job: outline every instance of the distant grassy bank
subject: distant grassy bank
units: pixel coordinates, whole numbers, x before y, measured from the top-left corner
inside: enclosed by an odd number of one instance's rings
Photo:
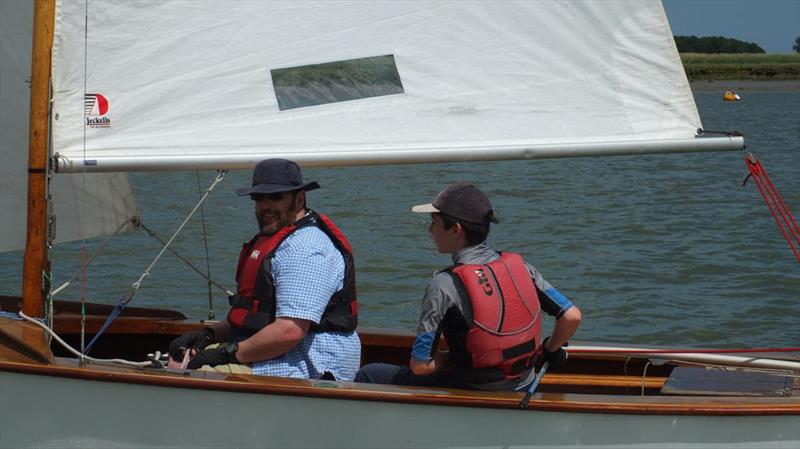
[[[778,80],[800,80],[800,54],[714,54],[682,53],[680,56],[689,81],[716,80],[757,80],[761,81]]]

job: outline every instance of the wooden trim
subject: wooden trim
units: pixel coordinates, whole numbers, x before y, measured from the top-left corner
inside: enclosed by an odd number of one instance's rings
[[[30,316],[39,317],[44,316],[44,300],[45,294],[42,275],[48,268],[47,243],[47,182],[49,111],[49,91],[55,8],[55,0],[36,0],[34,7],[32,74],[30,102],[29,129],[27,236],[23,267],[23,312]]]
[[[0,371],[4,371],[87,380],[206,390],[350,400],[421,404],[428,405],[506,409],[517,409],[524,413],[518,404],[522,394],[509,392],[483,392],[437,388],[423,388],[293,379],[246,375],[229,375],[192,371],[151,371],[99,366],[77,367],[74,361],[61,360],[62,364],[45,366],[36,364],[0,361]],[[549,393],[536,393],[528,410],[567,412],[663,415],[749,416],[758,415],[800,415],[800,398],[727,398],[615,395],[592,395]]]

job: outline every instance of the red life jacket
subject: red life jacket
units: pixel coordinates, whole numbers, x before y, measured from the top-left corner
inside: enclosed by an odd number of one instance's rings
[[[227,319],[234,330],[243,337],[254,334],[275,320],[276,300],[274,281],[271,274],[271,264],[275,251],[286,238],[298,229],[305,226],[316,226],[326,234],[343,257],[345,264],[344,287],[332,295],[322,316],[319,324],[312,323],[309,332],[351,332],[357,328],[357,307],[354,264],[352,248],[341,231],[327,216],[318,214],[312,211],[294,224],[287,226],[270,236],[257,235],[249,242],[244,244],[239,259],[236,276],[237,286],[237,294],[229,297],[230,309]]]
[[[451,271],[458,276],[466,288],[472,306],[473,322],[466,333],[464,345],[455,345],[465,349],[468,353],[473,381],[482,377],[486,380],[515,379],[526,369],[532,366],[534,353],[540,346],[541,316],[537,290],[520,254],[504,252],[498,260],[484,265],[457,265]],[[498,375],[497,370],[502,371],[502,377]],[[446,338],[451,338],[445,331]]]

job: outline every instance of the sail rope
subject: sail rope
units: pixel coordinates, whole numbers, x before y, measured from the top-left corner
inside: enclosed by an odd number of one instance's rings
[[[755,181],[760,193],[773,216],[780,231],[788,243],[798,262],[800,262],[800,227],[786,204],[761,163],[750,151],[745,153],[745,162],[749,171],[750,172],[741,185],[745,186],[751,176]]]
[[[113,234],[109,235],[103,242],[87,259],[85,265],[82,264],[81,269],[75,273],[66,281],[49,294],[53,297],[57,295],[69,286],[80,276],[81,276],[88,267],[99,254],[101,254],[111,240],[123,231],[122,230],[128,225],[128,221],[125,221],[115,230]],[[137,217],[132,217],[129,221],[136,223]]]
[[[209,284],[217,288],[228,296],[234,295],[234,293],[214,280],[208,275],[204,273],[189,260],[171,247],[167,247],[170,252],[194,271],[208,281]],[[165,247],[166,243],[161,237],[148,227],[140,220],[139,220],[135,222],[136,227],[140,227],[163,246]]]
[[[224,178],[226,171],[218,171],[217,175],[198,202],[163,247],[151,263],[131,286],[128,291],[119,301],[107,318],[97,333],[83,351],[82,354],[87,354],[98,340],[100,336],[104,333],[117,316],[119,316],[138,291],[144,281],[149,275],[151,271],[181,231],[207,198],[219,182]]]
[[[73,348],[56,334],[50,327],[36,319],[25,315],[21,310],[18,314],[21,318],[38,326],[45,330],[46,333],[62,345],[67,350],[78,357],[84,362],[91,362],[101,364],[119,364],[136,367],[144,367],[153,366],[153,361],[135,362],[122,359],[102,359],[90,357]],[[159,351],[154,356],[156,361],[161,355]]]
[[[85,363],[85,356],[86,352],[85,345],[86,305],[86,269],[87,265],[86,252],[86,231],[85,227],[86,217],[86,201],[81,201],[80,223],[81,241],[81,268],[80,272],[81,278],[81,302],[80,345],[81,349],[79,359],[81,364]],[[84,102],[86,101],[88,78],[88,37],[89,19],[88,15],[89,1],[86,0],[84,6],[84,24],[83,67],[83,88]],[[82,125],[82,150],[83,160],[86,160],[87,127]],[[85,197],[87,191],[86,186],[87,181],[86,164],[82,164],[81,183],[82,181],[82,193]],[[86,123],[87,115],[85,106],[83,109],[83,123]]]
[[[208,239],[205,218],[204,213],[204,209],[201,205],[200,211],[203,239],[205,251],[206,262],[208,298],[208,320],[214,320],[215,316],[213,308],[212,287],[209,250],[208,247]],[[195,171],[198,190],[198,194],[202,194],[199,171]],[[233,296],[230,293],[229,296]]]

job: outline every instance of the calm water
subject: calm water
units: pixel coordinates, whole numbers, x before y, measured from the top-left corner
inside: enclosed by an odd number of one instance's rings
[[[585,317],[576,339],[699,347],[800,346],[800,267],[779,232],[754,184],[740,185],[747,172],[740,153],[722,153],[429,165],[307,169],[306,178],[320,181],[323,188],[310,194],[310,206],[333,217],[349,236],[356,252],[362,325],[413,329],[422,292],[433,270],[449,264],[449,256],[436,254],[426,231],[428,217],[408,212],[411,205],[431,200],[446,183],[467,180],[487,191],[501,220],[488,238],[495,248],[522,252],[556,286],[582,308]],[[800,205],[800,93],[746,92],[741,103],[723,103],[719,92],[697,92],[696,97],[706,130],[742,130],[750,148],[759,156],[797,218]],[[231,172],[204,206],[212,276],[231,290],[238,250],[255,230],[251,201],[235,196],[232,189],[249,184],[249,172]],[[115,304],[160,249],[152,238],[141,232],[118,237],[89,271],[88,300]],[[196,173],[172,174],[137,173],[132,175],[144,222],[166,239],[193,206],[199,192]],[[206,318],[208,311],[206,282],[168,253],[146,280],[131,305],[171,307],[197,318]],[[206,266],[200,215],[175,242],[176,249],[202,267]],[[18,294],[21,253],[0,255],[0,294]],[[56,286],[79,268],[77,244],[53,250]],[[224,316],[227,300],[215,289],[214,306],[218,317]],[[79,298],[78,285],[61,295],[65,298]],[[199,179],[205,188],[214,175],[202,172]],[[91,252],[100,242],[89,242]]]

